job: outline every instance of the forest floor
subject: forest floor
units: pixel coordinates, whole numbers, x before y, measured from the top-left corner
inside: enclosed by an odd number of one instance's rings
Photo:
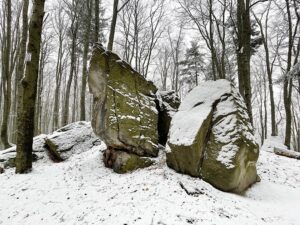
[[[60,163],[53,163],[49,161],[42,161],[35,163],[32,173],[24,175],[15,175],[13,169],[8,169],[5,173],[0,175],[0,225],[38,225],[73,224],[130,225],[182,225],[186,224],[217,225],[262,225],[266,224],[279,225],[300,225],[300,161],[275,155],[272,151],[272,147],[279,144],[274,140],[268,140],[262,148],[258,164],[258,172],[262,181],[254,185],[243,195],[238,195],[219,191],[200,179],[178,174],[166,166],[163,152],[159,157],[156,165],[124,175],[116,174],[103,166],[101,151],[106,147],[102,145],[80,154],[75,155],[67,161]]]

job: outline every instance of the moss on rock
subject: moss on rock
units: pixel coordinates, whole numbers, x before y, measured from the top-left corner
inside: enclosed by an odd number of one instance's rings
[[[151,166],[154,162],[154,161],[148,158],[142,157],[122,151],[116,150],[110,148],[105,151],[103,160],[106,166],[107,167],[111,168],[117,173],[124,174],[122,173],[127,173],[133,171],[137,169],[143,168]]]
[[[235,88],[227,81],[220,81],[205,83],[201,85],[183,101],[195,101],[191,107],[185,111],[181,107],[179,110],[180,115],[185,115],[188,117],[191,110],[194,116],[196,111],[201,117],[201,122],[195,137],[191,137],[186,143],[182,143],[174,136],[173,128],[179,129],[186,124],[182,123],[179,127],[176,121],[172,121],[171,136],[168,143],[167,162],[168,166],[179,172],[202,178],[220,190],[239,193],[244,191],[251,185],[257,181],[256,163],[259,153],[259,148],[253,134],[253,129],[249,119],[246,107],[242,98]],[[206,88],[207,90],[207,97],[201,95]],[[199,94],[196,100],[194,97]],[[197,125],[197,120],[193,122]]]
[[[158,119],[158,113],[155,101],[157,89],[152,82],[147,81],[129,65],[123,61],[115,54],[109,51],[105,51],[102,47],[96,47],[93,52],[89,74],[89,82],[90,90],[94,96],[94,103],[92,121],[92,125],[95,132],[108,146],[117,149],[122,149],[128,152],[141,156],[157,156],[158,152],[158,133],[157,129]]]

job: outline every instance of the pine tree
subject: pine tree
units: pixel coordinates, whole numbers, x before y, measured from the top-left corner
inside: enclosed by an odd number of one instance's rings
[[[181,70],[180,75],[181,77],[180,82],[182,83],[186,83],[190,84],[191,88],[193,85],[197,86],[199,82],[199,77],[203,69],[204,62],[203,58],[203,54],[200,53],[199,49],[199,45],[194,41],[191,42],[191,47],[186,50],[185,56],[185,60],[181,61],[180,64],[181,64],[183,68]]]

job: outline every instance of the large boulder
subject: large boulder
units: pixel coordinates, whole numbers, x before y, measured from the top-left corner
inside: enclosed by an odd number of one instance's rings
[[[41,160],[47,158],[47,154],[45,146],[45,140],[46,136],[45,134],[41,134],[41,135],[34,137],[33,142],[33,161]],[[14,146],[12,147],[2,151],[0,151],[0,167],[7,168],[15,167],[16,150],[16,146]]]
[[[256,163],[259,152],[259,148],[253,134],[253,129],[251,125],[245,104],[241,96],[231,83],[225,80],[220,80],[203,83],[193,89],[186,97],[180,106],[178,111],[172,119],[167,148],[167,162],[168,166],[179,172],[202,178],[217,188],[224,191],[239,192],[243,191],[257,180]]]
[[[76,122],[63,127],[49,135],[42,134],[33,138],[33,161],[52,161],[59,162],[68,159],[70,156],[81,153],[88,150],[93,147],[101,144],[101,142],[96,136],[93,132],[90,122],[79,121],[81,122]],[[0,168],[8,168],[15,167],[16,149],[16,145],[10,148],[2,151],[0,151]]]
[[[63,161],[67,159],[71,156],[87,151],[93,147],[101,144],[101,142],[95,134],[94,135],[90,122],[81,121],[80,122],[76,122],[65,126],[45,137],[45,144],[52,160],[57,161]]]
[[[157,129],[158,123],[158,111],[156,107],[156,95],[157,89],[152,82],[147,81],[128,64],[120,59],[116,54],[106,50],[100,46],[94,48],[90,64],[88,81],[90,90],[94,97],[93,113],[92,118],[92,126],[95,132],[106,144],[110,148],[121,150],[141,156],[147,156],[154,157],[158,155],[158,133]]]

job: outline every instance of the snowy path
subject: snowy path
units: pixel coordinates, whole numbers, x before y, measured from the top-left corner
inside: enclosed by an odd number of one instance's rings
[[[14,170],[7,170],[5,174],[0,175],[0,224],[5,225],[72,224],[131,225],[182,225],[186,224],[217,225],[261,225],[265,224],[280,225],[300,225],[300,161],[278,156],[265,150],[261,152],[258,168],[262,181],[254,186],[243,196],[220,192],[201,180],[178,174],[165,166],[163,154],[161,155],[158,163],[150,168],[141,170],[125,175],[115,174],[103,166],[99,147],[75,156],[65,162],[56,164],[49,162],[38,163],[34,165],[34,170],[31,174],[23,175],[14,175]],[[181,188],[180,182],[188,191],[192,192],[198,189],[198,194],[194,196],[189,195]]]

